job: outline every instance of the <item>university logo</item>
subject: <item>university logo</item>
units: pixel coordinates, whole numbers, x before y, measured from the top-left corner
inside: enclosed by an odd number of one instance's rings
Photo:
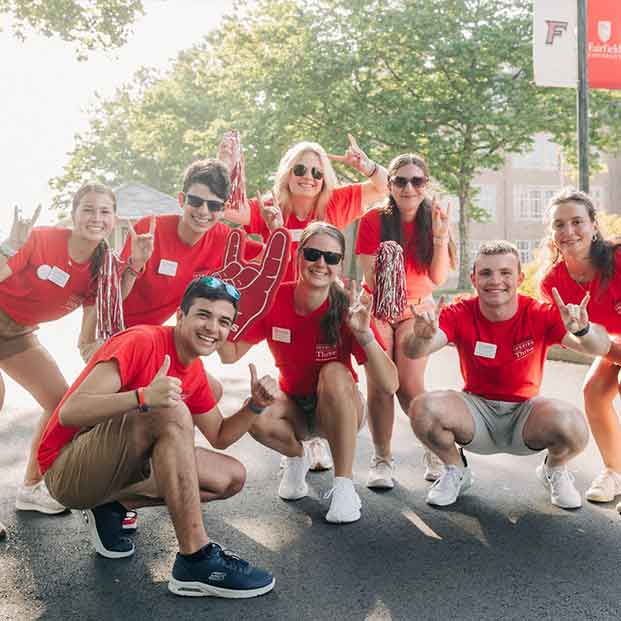
[[[598,21],[598,35],[602,43],[606,43],[610,40],[612,32],[612,25],[611,21]]]

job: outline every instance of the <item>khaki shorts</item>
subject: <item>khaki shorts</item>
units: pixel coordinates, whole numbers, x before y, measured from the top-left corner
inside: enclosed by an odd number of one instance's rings
[[[475,423],[475,429],[474,436],[471,442],[461,447],[467,450],[479,454],[488,454],[505,453],[515,455],[529,455],[539,453],[540,449],[532,449],[525,444],[523,437],[523,430],[533,407],[532,400],[517,402],[494,401],[466,392],[459,393],[464,401]]]
[[[5,359],[17,354],[40,346],[40,342],[34,333],[38,328],[38,325],[30,326],[25,326],[16,322],[0,308],[0,360]]]
[[[134,440],[129,418],[136,415],[134,412],[115,417],[90,429],[81,432],[67,445],[63,449],[45,475],[45,482],[52,496],[66,507],[77,509],[87,509],[122,497],[124,488],[148,479],[150,475],[150,454],[139,452]]]

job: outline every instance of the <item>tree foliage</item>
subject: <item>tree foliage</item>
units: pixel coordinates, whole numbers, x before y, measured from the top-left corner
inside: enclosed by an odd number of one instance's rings
[[[0,0],[0,15],[9,17],[9,26],[16,36],[23,39],[31,29],[47,36],[59,36],[62,40],[76,44],[79,57],[84,58],[87,52],[94,49],[102,49],[121,46],[126,42],[130,27],[138,15],[144,13],[142,0]]]

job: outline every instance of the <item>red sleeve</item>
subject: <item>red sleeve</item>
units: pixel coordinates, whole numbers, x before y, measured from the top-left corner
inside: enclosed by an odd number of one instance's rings
[[[359,365],[365,364],[367,360],[366,351],[361,347],[356,338],[352,334],[352,353],[356,360]],[[386,346],[379,332],[378,331],[374,319],[371,322],[371,329],[378,343],[383,350],[386,351]]]
[[[155,353],[155,346],[152,338],[139,331],[135,331],[130,339],[124,333],[120,333],[116,337],[112,337],[96,355],[97,360],[95,364],[115,359],[117,361],[122,387],[130,384],[138,372],[143,372],[145,367],[149,366]]]
[[[249,199],[250,215],[250,223],[244,226],[245,231],[250,234],[256,234],[261,235],[264,239],[269,235],[269,231],[261,214],[257,199]],[[272,200],[266,200],[265,205],[272,205]]]
[[[335,226],[340,229],[346,228],[349,224],[362,215],[362,184],[352,184],[334,189],[332,193],[326,209],[326,220]]]
[[[375,255],[379,246],[381,237],[379,210],[373,209],[365,214],[361,219],[357,235],[355,250],[355,254],[360,254]]]
[[[243,335],[243,341],[254,345],[268,338],[269,334],[269,328],[265,320],[265,316],[252,324]],[[230,337],[232,339],[232,331]]]
[[[16,274],[23,270],[29,263],[34,249],[38,241],[43,241],[40,239],[42,236],[37,229],[34,229],[29,236],[26,242],[17,252],[14,256],[8,259],[7,264],[11,270],[12,274]]]
[[[555,285],[553,283],[553,276],[551,271],[548,272],[541,281],[539,285],[539,289],[540,295],[546,302],[553,303],[554,301],[552,295],[552,289]]]

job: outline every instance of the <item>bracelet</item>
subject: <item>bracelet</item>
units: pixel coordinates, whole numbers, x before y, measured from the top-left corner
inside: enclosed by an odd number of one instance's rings
[[[358,342],[360,346],[364,348],[374,341],[375,340],[375,336],[372,331],[369,331],[360,336],[356,336]]]
[[[244,407],[245,407],[250,410],[250,411],[256,415],[260,415],[266,408],[255,404],[252,399],[252,397],[248,397],[244,403]]]
[[[590,330],[590,321],[585,327],[577,331],[572,333],[574,337],[582,337],[586,335]]]
[[[145,402],[144,393],[144,389],[145,388],[141,387],[135,390],[135,394],[138,402],[138,410],[142,412],[148,412],[150,408]]]
[[[378,164],[375,162],[373,162],[373,167],[372,171],[368,174],[364,173],[367,178],[371,178],[377,171],[378,167]]]
[[[445,236],[433,236],[433,244],[436,245],[442,245],[449,240],[449,236],[447,235]]]
[[[4,255],[5,257],[10,258],[14,256],[17,252],[11,245],[8,239],[6,240],[0,244],[0,254]]]

